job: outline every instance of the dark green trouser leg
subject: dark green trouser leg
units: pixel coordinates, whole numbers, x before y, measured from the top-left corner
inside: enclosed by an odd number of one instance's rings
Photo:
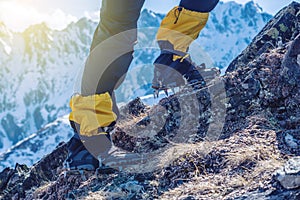
[[[113,91],[119,84],[122,76],[125,75],[132,60],[132,55],[134,43],[137,39],[137,23],[144,0],[102,0],[102,5],[100,13],[101,18],[98,26],[94,34],[89,56],[86,62],[81,82],[81,96],[89,96],[109,92],[114,100],[114,96]],[[102,153],[111,147],[111,142],[107,136],[103,134],[91,137],[84,137],[79,135],[80,133],[79,129],[82,124],[80,120],[76,122],[71,120],[71,125],[76,133],[68,144],[69,155],[66,161],[70,168],[78,168],[85,169],[88,165],[89,169],[96,169],[99,165],[99,161],[92,156],[97,157],[102,151]],[[114,101],[114,106],[113,111],[117,114],[118,110]],[[90,113],[88,108],[86,114]],[[84,143],[78,139],[84,140]],[[86,126],[89,124],[84,124],[82,125]]]
[[[117,88],[122,80],[122,76],[125,75],[132,60],[133,47],[137,39],[137,21],[139,17],[141,9],[144,3],[144,0],[103,0],[100,12],[100,22],[94,34],[93,40],[90,53],[86,63],[82,79],[81,90],[82,95],[85,96],[108,92],[112,94],[114,89]]]

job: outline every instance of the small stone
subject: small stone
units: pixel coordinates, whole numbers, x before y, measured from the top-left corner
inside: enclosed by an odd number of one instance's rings
[[[297,148],[298,146],[297,142],[296,141],[292,135],[288,134],[285,136],[285,141],[288,146],[292,148]]]
[[[188,196],[184,196],[179,199],[181,200],[194,200],[196,199],[192,196],[190,195]]]
[[[143,191],[143,186],[139,185],[137,181],[130,181],[126,183],[120,185],[121,188],[129,192],[134,193],[138,193],[142,191]]]
[[[293,189],[300,188],[300,157],[294,157],[296,158],[291,158],[281,169],[277,170],[276,178],[284,188],[289,189]]]

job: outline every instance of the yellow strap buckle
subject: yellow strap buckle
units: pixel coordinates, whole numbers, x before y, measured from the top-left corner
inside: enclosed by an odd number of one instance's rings
[[[189,57],[189,54],[187,54],[181,58],[180,62],[182,62],[187,58]]]

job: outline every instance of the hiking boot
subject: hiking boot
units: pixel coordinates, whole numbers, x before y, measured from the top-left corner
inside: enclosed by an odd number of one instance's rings
[[[112,145],[110,134],[113,131],[115,122],[110,126],[98,129],[99,134],[92,136],[87,136],[79,135],[75,126],[79,126],[73,122],[73,126],[75,133],[74,135],[67,144],[68,154],[67,158],[65,162],[65,167],[70,170],[94,170],[100,167],[105,167],[99,164],[98,156],[102,153],[109,151]]]
[[[69,170],[94,170],[98,168],[99,166],[99,162],[85,147],[77,134],[75,134],[70,140],[67,144],[68,151],[68,155],[66,160],[65,161],[65,168]]]
[[[188,71],[183,75],[186,79],[189,85],[193,87],[194,89],[198,89],[205,86],[206,84],[206,83],[201,73],[200,74],[200,70],[195,67],[194,64],[191,64],[189,67]]]
[[[162,54],[155,60],[154,64],[155,68],[154,69],[154,77],[152,83],[152,88],[162,90],[181,86],[185,84],[185,80],[183,79],[182,75],[178,70],[178,66],[174,65],[173,56],[173,54]]]
[[[112,146],[112,148],[108,151],[99,155],[98,158],[100,165],[116,169],[121,171],[133,169],[146,162],[146,158],[142,154],[131,152],[126,151],[118,147],[114,146]]]
[[[69,152],[65,164],[66,169],[75,171],[80,170],[97,170],[97,173],[109,173],[114,172],[117,170],[121,170],[130,169],[134,166],[138,165],[144,162],[145,160],[140,154],[128,152],[117,147],[113,146],[110,135],[113,134],[114,127],[113,125],[108,127],[103,128],[99,128],[99,131],[98,135],[92,136],[83,136],[76,133],[75,134],[68,143],[67,146]]]
[[[187,81],[192,87],[197,85],[201,87],[205,85],[205,82],[199,71],[191,61],[189,57],[184,58],[173,61],[174,54],[170,53],[166,53],[160,55],[154,62],[155,67],[154,72],[154,77],[152,83],[152,88],[156,90],[164,90],[185,85]]]

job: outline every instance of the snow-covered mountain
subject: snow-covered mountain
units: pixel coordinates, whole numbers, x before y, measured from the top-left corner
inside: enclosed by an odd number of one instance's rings
[[[31,165],[42,158],[47,154],[51,152],[58,146],[61,141],[67,141],[73,134],[73,132],[69,125],[68,116],[67,115],[57,119],[53,122],[48,124],[37,132],[31,134],[6,150],[0,153],[0,172],[6,167],[14,167],[16,163],[21,163],[26,164],[30,166]]]
[[[4,150],[30,134],[38,130],[46,124],[55,120],[66,113],[68,109],[68,99],[72,94],[74,82],[78,69],[83,65],[89,49],[88,45],[91,41],[91,36],[93,32],[95,24],[87,19],[82,19],[76,23],[70,24],[64,31],[55,31],[50,29],[44,24],[35,25],[30,27],[22,33],[14,33],[9,30],[2,23],[0,26],[0,51],[1,61],[0,74],[1,78],[0,83],[0,118],[1,122],[0,129],[0,149]]]
[[[212,58],[215,64],[220,68],[226,68],[231,61],[245,48],[246,48],[253,38],[271,18],[272,16],[266,13],[256,4],[252,0],[244,5],[238,4],[233,1],[227,3],[221,2],[218,5],[211,14],[208,22],[205,28],[201,33],[200,37],[198,40],[200,44],[203,44],[203,48]]]
[[[35,133],[34,138],[38,138],[41,128],[56,121],[58,117],[63,116],[69,112],[68,102],[74,90],[74,84],[89,52],[89,48],[97,23],[84,18],[75,23],[71,23],[63,30],[59,31],[50,29],[45,23],[32,26],[21,33],[16,33],[8,29],[5,24],[0,23],[0,102],[0,154],[19,142]],[[207,66],[215,65],[225,69],[230,61],[238,55],[250,42],[272,16],[262,12],[260,8],[251,1],[244,6],[233,2],[225,3],[221,2],[211,14],[208,23],[198,39],[190,49],[193,59],[198,62],[206,62]],[[117,97],[119,101],[127,101],[132,98],[151,93],[150,85],[152,77],[153,69],[151,64],[159,52],[155,42],[155,33],[164,15],[155,13],[148,10],[144,10],[139,21],[139,42],[136,47],[135,57],[130,70],[124,83],[118,90]],[[70,129],[56,127],[52,129],[47,128],[49,134],[54,132],[58,133],[55,140],[51,140],[54,144],[46,145],[54,147],[61,141],[70,137]],[[53,149],[38,147],[46,144],[37,142],[30,147],[30,152],[24,150],[24,155],[33,156],[39,150],[38,156]],[[15,162],[17,155],[10,158],[3,156],[0,160],[10,160]],[[29,161],[34,162],[41,157]],[[33,148],[35,144],[37,148]]]

